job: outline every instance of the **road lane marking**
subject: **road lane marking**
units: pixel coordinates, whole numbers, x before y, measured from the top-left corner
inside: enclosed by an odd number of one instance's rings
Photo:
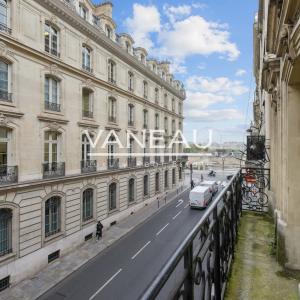
[[[188,203],[185,207],[184,205],[184,209],[190,206],[189,205]]]
[[[134,260],[147,246],[148,246],[151,242],[152,241],[148,241],[135,255],[130,259]]]
[[[156,233],[156,237],[157,236],[168,226],[169,226],[169,223],[167,223],[163,228]]]
[[[182,205],[184,201],[181,199],[177,202],[179,202],[176,207],[177,208],[181,205]]]
[[[181,211],[173,217],[173,221],[174,220],[183,212]]]
[[[93,300],[108,284],[123,270],[121,269],[119,269],[109,280],[94,293],[89,299],[89,300]]]

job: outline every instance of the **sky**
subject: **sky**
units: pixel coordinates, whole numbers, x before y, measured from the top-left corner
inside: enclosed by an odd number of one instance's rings
[[[117,33],[126,32],[132,35],[135,42],[135,47],[141,46],[147,49],[150,57],[171,61],[171,69],[175,77],[184,83],[187,93],[187,98],[184,103],[184,133],[188,140],[192,141],[194,128],[198,131],[197,141],[206,142],[208,138],[208,129],[213,129],[213,142],[220,143],[234,141],[244,141],[246,129],[252,118],[252,107],[254,84],[252,72],[252,40],[252,33],[254,17],[257,10],[257,0],[207,0],[199,1],[179,0],[171,1],[143,0],[137,1],[125,0],[114,0],[113,17],[117,24]]]

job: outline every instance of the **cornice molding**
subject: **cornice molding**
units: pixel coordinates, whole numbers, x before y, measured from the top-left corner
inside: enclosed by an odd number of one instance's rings
[[[166,82],[162,80],[159,76],[150,70],[140,62],[133,56],[129,54],[116,43],[106,37],[104,33],[100,31],[96,28],[77,15],[77,13],[64,4],[62,0],[34,0],[39,4],[47,9],[75,28],[114,55],[146,76],[157,84],[162,86],[171,93],[175,95],[182,100],[185,100],[185,94],[184,96],[176,89]]]

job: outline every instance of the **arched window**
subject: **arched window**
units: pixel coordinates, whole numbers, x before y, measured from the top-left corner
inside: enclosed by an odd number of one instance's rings
[[[143,90],[144,98],[147,99],[148,97],[148,85],[147,81],[143,81]]]
[[[128,104],[128,125],[130,126],[134,126],[134,105],[132,104]]]
[[[144,196],[148,196],[149,194],[149,176],[147,175],[145,175],[143,179],[144,188],[143,190]]]
[[[109,102],[108,108],[109,122],[116,123],[117,121],[116,117],[117,113],[117,108],[116,99],[112,97],[110,97],[108,102]]]
[[[135,179],[133,178],[131,178],[128,183],[128,202],[130,203],[135,201]]]
[[[132,92],[134,91],[134,74],[132,72],[128,72],[128,90]]]
[[[83,88],[82,91],[82,101],[83,117],[88,118],[93,118],[93,92],[90,90],[86,88]]]
[[[48,237],[57,233],[61,231],[61,198],[58,196],[54,196],[47,200],[45,204],[45,237]]]
[[[83,45],[82,48],[82,69],[88,72],[92,72],[91,61],[91,49],[85,45]]]
[[[111,211],[116,209],[117,207],[117,184],[115,183],[111,183],[109,186],[109,210]]]
[[[94,191],[92,188],[88,188],[90,189],[86,189],[83,193],[82,206],[82,218],[83,222],[89,221],[89,220],[93,219],[93,207]]]
[[[4,0],[0,0],[0,31],[2,31],[6,32],[11,33],[11,31],[9,27],[10,25],[10,1]]]
[[[48,110],[55,111],[59,112],[61,110],[60,105],[60,85],[59,80],[54,77],[47,75],[45,77],[45,85],[44,90],[45,96],[44,94],[45,100],[45,109]]]
[[[2,208],[4,209],[0,209],[0,257],[10,253],[12,252],[12,210],[10,209]]]
[[[109,60],[108,63],[108,81],[113,84],[116,84],[116,64],[113,60]]]
[[[155,175],[155,191],[158,192],[160,191],[160,174],[157,172]]]
[[[45,25],[44,32],[45,46],[45,50],[46,52],[56,56],[59,56],[59,37],[58,30],[54,27],[51,25],[46,23]]]

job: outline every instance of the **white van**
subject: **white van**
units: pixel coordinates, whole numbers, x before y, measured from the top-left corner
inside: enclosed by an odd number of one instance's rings
[[[210,187],[213,195],[215,195],[218,191],[218,187],[219,187],[216,181],[204,181],[200,183],[200,186],[203,186]]]
[[[189,203],[191,208],[206,208],[212,199],[212,195],[211,188],[206,186],[197,186],[192,190],[190,191],[189,198]]]

